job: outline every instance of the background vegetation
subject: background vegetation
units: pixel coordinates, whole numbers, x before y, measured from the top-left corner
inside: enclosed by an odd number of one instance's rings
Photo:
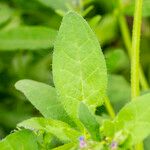
[[[82,0],[84,1],[76,0],[32,0],[28,1],[22,0],[0,0],[0,138],[2,138],[9,134],[11,130],[15,128],[16,124],[23,120],[40,114],[26,99],[23,95],[18,92],[14,87],[15,82],[25,78],[32,79],[53,85],[53,81],[51,73],[51,68],[53,45],[63,15],[69,10],[74,10],[81,14],[87,20],[91,27],[95,32],[100,42],[107,64],[109,77],[108,90],[108,94],[112,104],[114,107],[117,113],[125,103],[129,101],[130,95],[130,60],[131,38],[131,34],[133,22],[133,14],[135,5],[134,0],[109,0],[109,2],[105,0]],[[149,88],[150,72],[150,0],[144,0],[143,5],[143,15],[141,45],[141,64],[145,75],[146,81],[142,80],[141,88],[142,92],[146,92]],[[100,107],[96,114],[108,116],[104,107]]]

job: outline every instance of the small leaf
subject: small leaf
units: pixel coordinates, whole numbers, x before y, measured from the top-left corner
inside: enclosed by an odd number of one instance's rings
[[[0,26],[4,24],[11,18],[12,12],[12,11],[7,5],[0,3]]]
[[[112,73],[122,71],[122,70],[127,68],[128,66],[129,68],[129,60],[126,53],[121,49],[109,49],[111,50],[107,50],[106,54],[105,52],[106,61],[108,72]]]
[[[81,16],[74,12],[69,12],[64,16],[58,35],[54,48],[55,48],[53,56],[53,74],[55,86],[62,99],[62,102],[68,114],[74,118],[77,118],[79,103],[80,101],[84,101],[93,113],[98,105],[102,105],[106,90],[107,80],[107,74],[105,61],[98,41],[95,35],[92,31],[87,23]]]
[[[17,89],[24,93],[25,95],[34,106],[40,111],[43,116],[47,118],[51,118],[59,120],[61,120],[70,124],[74,126],[75,126],[73,122],[71,121],[70,117],[69,117],[61,104],[61,103],[58,99],[55,89],[52,87],[43,83],[38,82],[30,80],[19,80],[15,85],[16,89]]]
[[[96,140],[99,141],[100,139],[99,129],[99,125],[97,121],[96,120],[96,119],[93,114],[90,113],[90,112],[84,103],[81,102],[80,104],[79,111],[79,117],[80,121],[84,124],[85,127],[91,135],[91,137],[94,139],[92,140]]]
[[[94,30],[102,46],[103,45],[109,43],[115,40],[118,35],[118,28],[117,19],[115,15],[113,14],[109,14],[107,15],[102,17],[102,20],[101,18],[99,25],[98,23],[97,27],[94,28]]]
[[[119,75],[110,75],[108,79],[108,96],[116,112],[118,112],[128,101],[129,103],[131,92],[130,85],[123,76]]]
[[[4,139],[1,141],[0,142],[0,149],[3,150],[22,150],[20,149],[25,150],[37,150],[39,149],[38,146],[35,135],[34,134],[34,133],[28,130],[20,130],[22,131],[18,131],[9,135]]]
[[[150,150],[150,144],[149,146],[150,142],[150,136],[148,137],[144,140],[144,150]]]
[[[56,148],[52,149],[53,150],[76,150],[77,148],[77,144],[73,143],[68,143],[66,144],[65,144]]]
[[[37,27],[22,27],[16,28],[6,31],[1,32],[0,35],[0,50],[17,50],[27,49],[31,50],[40,49],[47,49],[52,47],[57,33],[55,30],[48,28],[44,27],[40,27],[36,26]]]
[[[52,0],[38,0],[40,3],[47,7],[49,7],[55,10],[65,10],[66,12],[67,7],[66,7],[68,3],[70,0],[55,0],[55,2]]]
[[[144,95],[139,97],[134,100],[121,109],[121,110],[115,120],[115,122],[120,122],[118,123],[123,124],[122,128],[130,132],[132,139],[132,143],[135,144],[141,141],[147,137],[150,133],[150,106],[149,108],[150,102],[150,94],[146,94]]]
[[[27,120],[26,120],[18,124],[18,127],[23,127],[27,129],[36,130],[34,131],[40,130],[44,130],[44,131],[52,134],[62,141],[66,142],[71,141],[77,142],[75,141],[77,141],[79,136],[80,136],[80,133],[77,131],[73,129],[67,124],[63,122],[56,120],[41,118],[32,118]]]

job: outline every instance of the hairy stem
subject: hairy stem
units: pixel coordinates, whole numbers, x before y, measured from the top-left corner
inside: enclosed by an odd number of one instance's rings
[[[142,4],[143,0],[136,0],[135,7],[134,19],[133,26],[132,43],[132,51],[131,55],[132,53],[131,60],[131,93],[132,99],[133,99],[138,96],[140,95],[140,89],[139,85],[140,77],[140,71],[139,73],[140,66],[139,62],[140,54],[140,39],[141,31],[142,15]],[[135,149],[137,150],[143,150],[143,143],[140,143],[135,146]]]
[[[131,60],[131,92],[132,98],[134,98],[140,95],[139,82],[140,77],[138,76],[140,75],[139,70],[140,67],[139,62],[140,45],[141,26],[142,18],[142,0],[136,0],[135,12],[134,17],[133,29],[132,42],[132,51],[131,55],[132,53]]]
[[[125,46],[128,52],[128,54],[131,60],[131,49],[132,45],[131,41],[130,34],[127,23],[125,17],[121,12],[121,9],[119,12],[118,18],[121,31]],[[143,90],[148,90],[149,88],[149,86],[144,74],[143,70],[141,66],[141,64],[139,68],[139,73],[140,83]],[[119,10],[121,7],[121,3],[119,3],[119,8],[120,6]]]

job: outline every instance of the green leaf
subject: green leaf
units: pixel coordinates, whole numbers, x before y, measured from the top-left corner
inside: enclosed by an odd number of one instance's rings
[[[53,150],[76,150],[77,148],[76,149],[77,145],[78,144],[72,143],[68,143],[66,144],[65,144],[56,148],[52,149]]]
[[[150,144],[149,146],[150,142],[150,136],[148,137],[144,140],[144,150],[150,150]]]
[[[20,27],[9,30],[8,31],[4,31],[0,33],[0,50],[17,50],[27,49],[31,50],[40,49],[47,49],[52,47],[57,33],[55,30],[48,28],[44,27],[40,27],[36,26],[37,27]]]
[[[101,19],[99,24],[93,29],[95,32],[102,46],[103,45],[109,43],[115,40],[118,35],[118,28],[117,19],[115,15],[113,14],[110,14],[103,16],[102,19]]]
[[[133,16],[135,7],[135,0],[132,0],[128,1],[125,8],[124,9],[125,14]],[[150,1],[148,0],[143,0],[143,9],[142,13],[143,17],[149,17],[150,15]]]
[[[84,125],[85,127],[91,135],[91,137],[94,139],[92,140],[96,140],[99,141],[100,139],[99,129],[99,125],[97,121],[96,120],[95,116],[92,114],[90,112],[85,104],[81,102],[80,104],[79,111],[79,118]]]
[[[18,127],[23,127],[27,129],[36,130],[34,131],[40,130],[44,130],[44,131],[52,134],[62,141],[66,142],[71,141],[77,142],[75,141],[77,141],[79,136],[80,136],[80,133],[77,131],[73,129],[67,124],[63,122],[56,120],[41,118],[32,118],[27,120],[26,120],[18,124]]]
[[[110,49],[108,50],[107,50],[106,54],[105,52],[106,61],[108,72],[113,73],[121,71],[124,69],[127,69],[125,68],[129,67],[129,60],[126,53],[121,49]]]
[[[12,14],[12,10],[6,5],[2,3],[0,3],[0,26],[4,24],[10,19]]]
[[[141,141],[147,137],[150,133],[150,106],[149,108],[150,102],[150,94],[146,94],[144,95],[139,97],[135,99],[124,107],[121,110],[115,120],[115,122],[120,122],[118,123],[123,124],[122,128],[126,130],[131,134],[132,140],[132,144],[135,144]]]
[[[130,85],[123,76],[119,75],[110,75],[108,81],[108,92],[107,90],[108,96],[109,98],[116,112],[118,112],[128,101],[129,103],[131,92]]]
[[[0,142],[0,149],[3,150],[21,150],[19,149],[26,150],[37,150],[39,149],[38,146],[35,135],[34,134],[34,133],[28,130],[20,130],[22,131],[18,131],[9,135],[4,139],[1,141]]]
[[[55,10],[65,10],[66,12],[67,7],[66,7],[70,0],[55,0],[55,2],[52,0],[38,0],[40,3],[47,7],[49,7]]]
[[[43,116],[47,118],[51,118],[59,120],[61,120],[75,126],[73,122],[71,121],[70,117],[69,117],[61,104],[61,103],[58,99],[56,92],[54,88],[46,84],[30,80],[19,80],[15,85],[16,89],[17,89],[24,93],[25,95],[34,106],[40,111]]]
[[[105,95],[107,82],[107,74],[105,61],[98,41],[95,35],[92,31],[87,23],[81,16],[74,12],[69,12],[64,16],[58,35],[54,48],[53,61],[53,73],[54,81],[56,88],[62,99],[62,101],[66,110],[73,118],[77,118],[79,104],[80,100],[87,104],[91,111],[95,111],[96,106],[103,104],[103,99]]]

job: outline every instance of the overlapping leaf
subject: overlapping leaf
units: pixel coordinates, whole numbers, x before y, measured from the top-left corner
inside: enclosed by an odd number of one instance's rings
[[[36,138],[33,132],[28,130],[20,130],[22,131],[18,131],[12,134],[11,134],[1,141],[0,142],[0,149],[3,150],[21,150],[19,149],[26,150],[37,150],[39,149],[38,146],[36,139]]]
[[[34,106],[40,111],[43,116],[47,118],[51,118],[61,120],[68,123],[72,125],[74,125],[74,124],[69,117],[58,99],[55,89],[52,87],[43,83],[38,82],[30,80],[21,80],[17,82],[15,86],[16,86],[16,88],[25,94],[25,95]]]
[[[18,127],[23,127],[27,129],[35,130],[36,131],[40,130],[44,130],[44,131],[52,134],[62,141],[64,142],[68,142],[71,141],[75,142],[77,141],[79,136],[80,136],[80,133],[77,131],[73,129],[67,124],[63,122],[56,120],[41,118],[32,118],[27,120],[26,120],[18,124]]]

